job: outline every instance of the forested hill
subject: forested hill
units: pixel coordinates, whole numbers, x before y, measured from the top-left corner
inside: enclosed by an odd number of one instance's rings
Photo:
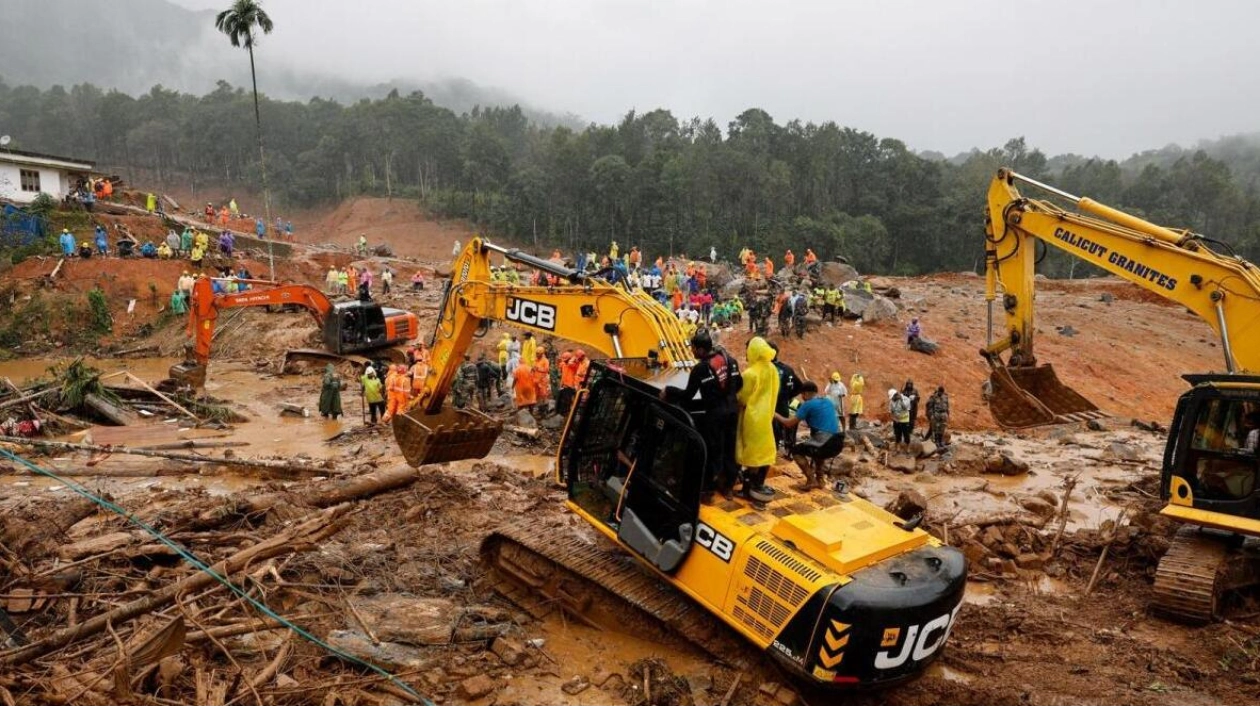
[[[45,88],[60,85],[67,87],[86,81],[100,87],[139,95],[156,85],[199,94],[213,90],[219,80],[248,87],[250,80],[248,58],[214,28],[215,11],[191,11],[165,0],[126,0],[120,3],[97,0],[3,0],[0,4],[0,79]],[[458,78],[424,81],[405,77],[369,86],[294,66],[272,55],[259,75],[260,89],[275,97],[305,101],[316,95],[347,103],[366,98],[382,98],[394,89],[406,93],[421,89],[436,103],[460,114],[478,106],[522,104],[530,119],[545,124],[581,125],[575,117],[555,114],[525,105],[520,96]]]
[[[744,244],[779,257],[786,248],[812,247],[821,257],[844,255],[862,271],[904,274],[978,269],[982,256],[982,210],[988,179],[1003,165],[1169,226],[1185,227],[1233,244],[1245,257],[1260,261],[1260,143],[1255,136],[1229,138],[1194,149],[1162,148],[1118,162],[1069,155],[1048,157],[1020,138],[950,159],[921,157],[899,141],[829,123],[778,122],[762,110],[751,108],[723,127],[710,119],[680,120],[666,110],[628,113],[617,125],[591,125],[582,130],[533,124],[519,108],[495,108],[459,114],[438,106],[421,93],[393,94],[347,105],[320,99],[303,102],[263,101],[262,116],[272,188],[281,205],[310,205],[360,194],[385,194],[418,198],[439,215],[467,217],[491,233],[544,247],[603,248],[612,240],[650,252],[707,253],[712,245],[728,259]],[[258,185],[252,105],[248,92],[225,84],[201,97],[156,88],[137,98],[84,85],[46,90],[0,85],[0,125],[17,138],[13,147],[91,158],[138,181]],[[1066,276],[1077,263],[1053,252],[1042,266],[1049,274]]]

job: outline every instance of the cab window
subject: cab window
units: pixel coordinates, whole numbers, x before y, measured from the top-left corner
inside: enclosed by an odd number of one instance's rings
[[[1196,495],[1206,499],[1231,500],[1247,498],[1254,492],[1256,484],[1258,439],[1260,435],[1260,406],[1253,402],[1234,399],[1219,398],[1205,401],[1197,408],[1187,451],[1185,469],[1196,487]]]

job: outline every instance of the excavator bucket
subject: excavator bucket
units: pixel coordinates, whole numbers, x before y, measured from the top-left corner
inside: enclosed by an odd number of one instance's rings
[[[1051,364],[1014,368],[995,364],[990,377],[991,393],[989,399],[990,411],[996,422],[1004,428],[1014,429],[1095,419],[1106,416],[1093,403],[1060,381]]]
[[[395,416],[393,423],[395,439],[408,463],[413,467],[429,464],[485,457],[490,451],[502,430],[502,423],[474,410],[447,408],[436,414],[426,414],[419,409]]]

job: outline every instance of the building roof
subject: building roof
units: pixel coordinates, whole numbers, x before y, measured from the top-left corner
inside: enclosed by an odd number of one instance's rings
[[[5,162],[63,168],[72,170],[89,171],[95,168],[95,163],[84,159],[64,157],[29,151],[0,148],[0,162]]]

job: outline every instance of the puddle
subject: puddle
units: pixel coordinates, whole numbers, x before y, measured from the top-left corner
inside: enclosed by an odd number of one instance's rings
[[[996,603],[999,599],[997,588],[993,584],[985,582],[977,582],[969,581],[966,586],[964,597],[964,602],[971,605],[978,606],[987,606]]]

